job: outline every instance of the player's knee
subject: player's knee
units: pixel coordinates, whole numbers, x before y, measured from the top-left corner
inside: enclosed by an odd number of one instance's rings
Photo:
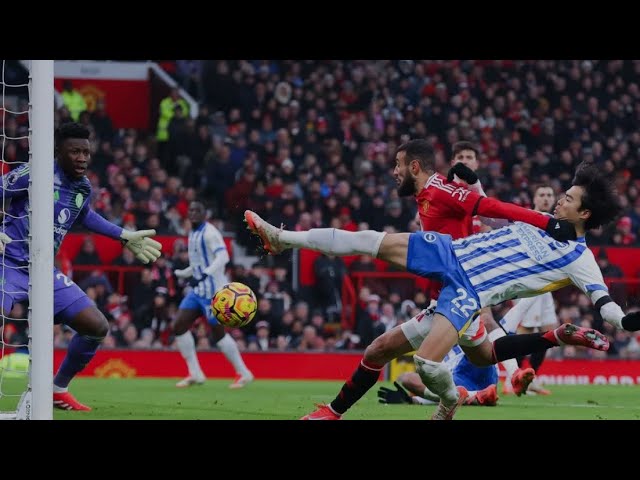
[[[385,364],[391,360],[390,355],[392,355],[390,347],[390,343],[388,339],[385,335],[381,335],[374,340],[365,350],[364,357],[365,361],[376,364],[381,365]]]
[[[181,335],[187,332],[189,328],[189,323],[185,321],[181,321],[179,317],[175,322],[173,328],[174,334],[177,335]]]
[[[107,335],[109,331],[109,324],[105,316],[97,309],[92,313],[90,323],[89,321],[88,335],[95,338],[104,339]]]

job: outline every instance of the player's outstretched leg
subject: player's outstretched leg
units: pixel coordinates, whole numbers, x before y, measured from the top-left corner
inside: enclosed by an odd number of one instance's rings
[[[247,210],[244,214],[244,219],[248,229],[254,234],[258,236],[261,240],[263,249],[268,253],[274,255],[281,253],[285,248],[280,244],[279,237],[282,230],[277,228],[265,221],[258,215],[254,212]]]
[[[566,323],[550,332],[545,333],[543,337],[548,338],[551,334],[556,338],[559,344],[574,345],[584,346],[590,348],[603,351],[609,350],[609,341],[605,335],[594,329],[589,329]]]
[[[374,257],[378,257],[378,253],[386,233],[369,230],[353,232],[332,228],[317,228],[306,231],[288,231],[271,225],[254,212],[247,210],[244,215],[248,230],[259,238],[265,251],[271,254],[278,254],[288,248],[306,248],[336,256],[344,256],[356,254],[365,254]],[[409,234],[390,234],[396,237],[396,242],[387,242],[397,249],[400,248],[399,255],[402,259],[400,265],[403,266],[406,262],[406,246]],[[384,260],[395,260],[393,256],[387,253]],[[398,241],[397,237],[401,237],[403,241]]]

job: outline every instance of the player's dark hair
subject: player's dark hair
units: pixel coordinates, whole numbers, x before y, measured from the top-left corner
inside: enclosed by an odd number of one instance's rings
[[[591,216],[585,221],[585,230],[593,229],[610,223],[618,216],[622,209],[617,197],[618,197],[615,187],[611,181],[605,177],[595,164],[590,162],[582,162],[577,168],[572,184],[583,188],[584,190],[582,197],[580,210],[587,209],[591,211]]]
[[[548,188],[552,190],[555,196],[555,191],[551,185],[547,183],[541,183],[537,185],[536,185],[534,189],[533,190],[534,195],[539,189]]]
[[[466,150],[472,150],[475,154],[477,159],[479,159],[480,151],[478,147],[473,143],[469,141],[459,141],[454,143],[452,147],[452,160],[459,152]]]
[[[56,129],[55,134],[55,145],[60,146],[65,140],[70,139],[89,139],[90,135],[90,130],[83,125],[76,122],[69,122],[61,125]]]
[[[396,155],[401,152],[405,152],[405,163],[408,165],[413,159],[417,160],[422,171],[435,171],[435,158],[434,151],[430,144],[426,140],[420,139],[416,139],[407,142],[399,146],[396,151]]]

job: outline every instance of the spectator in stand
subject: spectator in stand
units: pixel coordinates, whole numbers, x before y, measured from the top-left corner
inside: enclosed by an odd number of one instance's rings
[[[96,102],[95,109],[90,114],[90,122],[95,130],[96,136],[106,142],[110,143],[114,135],[114,129],[112,120],[106,111],[106,103],[105,98],[99,98]],[[92,167],[95,171],[95,168],[92,164]]]
[[[624,216],[619,219],[616,225],[616,229],[613,234],[613,244],[623,246],[630,246],[636,244],[636,235],[632,231],[632,222],[630,216]]]
[[[609,279],[624,278],[624,273],[620,267],[610,262],[608,256],[606,249],[602,247],[599,252],[597,259],[598,264],[604,278]],[[610,283],[609,289],[610,295],[614,300],[622,305],[627,303],[627,297],[628,289],[626,284],[622,282],[614,282],[616,281]]]
[[[170,162],[168,147],[169,137],[169,124],[175,113],[176,106],[180,107],[181,111],[185,116],[189,116],[189,107],[186,101],[180,97],[179,90],[176,86],[170,90],[170,94],[160,102],[159,109],[159,115],[157,127],[156,138],[158,145],[159,157],[165,169]]]
[[[74,259],[74,263],[78,265],[101,265],[102,262],[96,250],[95,244],[92,236],[87,235],[84,239],[82,245],[81,249]]]
[[[68,79],[63,81],[63,90],[61,94],[64,104],[67,108],[73,121],[78,121],[80,114],[88,108],[85,100],[81,93],[73,87],[73,82]]]

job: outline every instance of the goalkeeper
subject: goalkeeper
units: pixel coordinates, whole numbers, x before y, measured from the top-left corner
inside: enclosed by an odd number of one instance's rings
[[[90,208],[91,185],[86,175],[91,154],[89,141],[90,131],[79,123],[65,123],[56,130],[54,174],[54,250],[58,249],[67,233],[77,221],[89,230],[121,241],[124,247],[132,251],[138,260],[146,264],[154,261],[160,256],[161,244],[151,238],[156,230],[128,231],[106,220]],[[69,344],[67,353],[54,378],[53,392],[53,403],[55,407],[67,410],[91,410],[91,408],[78,402],[68,390],[69,383],[92,359],[109,329],[107,320],[94,303],[75,283],[54,267],[54,323],[64,323],[76,332]],[[28,299],[29,269],[29,202],[28,193],[30,165],[24,164],[4,175],[0,184],[0,198],[10,200],[10,205],[5,207],[6,214],[0,233],[0,253],[3,257],[2,270],[3,293],[1,306],[3,315],[8,315],[14,304]]]

